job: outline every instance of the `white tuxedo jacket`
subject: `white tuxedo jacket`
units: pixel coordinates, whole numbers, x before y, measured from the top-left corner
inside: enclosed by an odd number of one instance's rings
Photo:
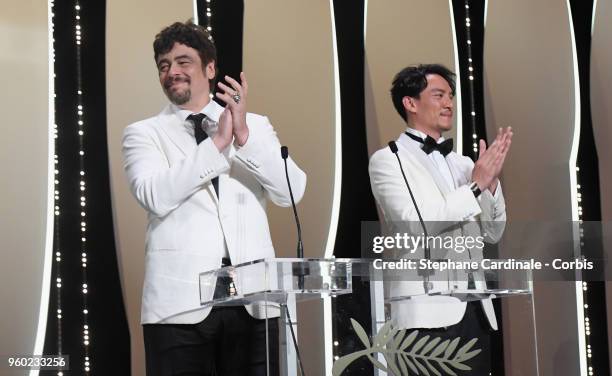
[[[450,187],[433,162],[422,149],[419,143],[402,134],[397,141],[399,158],[430,236],[483,236],[486,242],[495,243],[501,238],[505,225],[505,205],[500,183],[494,197],[487,189],[476,199],[469,187],[473,166],[471,159],[452,152],[445,157],[454,181],[454,187]],[[386,147],[373,154],[370,160],[369,169],[372,190],[386,222],[392,228],[413,234],[422,234],[422,229],[415,209],[400,170],[396,156]],[[411,300],[391,304],[391,317],[401,328],[434,328],[453,325],[462,320],[467,304],[453,297],[429,297],[425,300]],[[385,293],[391,297],[424,292],[423,283],[415,278],[408,281],[390,281],[385,284]],[[483,259],[482,248],[475,248],[459,253],[453,250],[432,248],[432,258],[438,259],[479,260]],[[483,308],[492,328],[497,329],[495,314],[490,300],[483,300]],[[422,257],[423,253],[420,249],[420,254],[396,253],[387,256],[398,258]],[[434,280],[434,290],[444,290],[448,284]],[[467,288],[467,281],[459,282],[459,287]]]
[[[169,105],[157,116],[132,124],[125,129],[123,140],[124,167],[131,191],[148,215],[148,225],[146,233],[145,267],[141,323],[193,323],[203,320],[211,309],[200,309],[199,273],[220,267],[226,247],[234,265],[251,260],[275,257],[266,214],[266,199],[280,206],[291,205],[278,138],[267,118],[254,114],[247,114],[248,140],[244,146],[236,148],[232,144],[221,154],[210,138],[197,145],[193,133],[193,126],[181,119],[174,106]],[[296,202],[302,198],[306,183],[306,175],[288,158],[289,175]],[[202,112],[217,122],[223,108],[212,100]],[[211,179],[219,176],[219,199],[216,194]],[[211,299],[214,289],[201,292],[204,299]],[[254,317],[261,316],[256,307],[246,307]],[[191,311],[198,314],[186,321],[183,313]]]

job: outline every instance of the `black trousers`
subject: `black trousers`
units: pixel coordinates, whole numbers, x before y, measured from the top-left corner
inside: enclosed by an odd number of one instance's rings
[[[437,337],[441,338],[440,343],[448,339],[451,341],[459,336],[461,339],[454,353],[472,339],[477,338],[478,340],[470,350],[471,351],[478,349],[483,350],[477,355],[463,363],[473,369],[469,371],[460,370],[450,367],[458,376],[488,376],[491,371],[491,329],[487,318],[483,311],[481,302],[477,301],[467,303],[466,311],[462,320],[457,324],[444,328],[419,328],[419,334],[413,343],[417,342],[419,338],[429,335],[430,340]],[[434,367],[443,375],[447,374],[432,361]],[[414,330],[409,328],[408,333]]]
[[[195,324],[143,324],[147,376],[238,376],[255,376],[266,375],[266,320],[259,320],[251,317],[243,306],[236,307],[214,307],[203,322]],[[278,318],[268,320],[268,334],[270,375],[279,375]]]

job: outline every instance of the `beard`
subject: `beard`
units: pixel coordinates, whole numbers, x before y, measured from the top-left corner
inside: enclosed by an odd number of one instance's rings
[[[191,91],[189,87],[181,91],[173,91],[171,88],[172,85],[177,82],[184,82],[188,84],[191,82],[188,78],[180,77],[175,78],[168,78],[164,83],[163,87],[165,93],[167,97],[173,104],[178,105],[182,105],[188,102],[191,98]]]

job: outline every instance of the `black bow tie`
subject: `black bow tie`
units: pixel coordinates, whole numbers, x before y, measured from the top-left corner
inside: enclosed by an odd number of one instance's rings
[[[453,139],[451,138],[447,139],[441,143],[437,143],[431,136],[427,136],[424,141],[422,138],[412,134],[408,132],[405,132],[410,138],[423,144],[422,149],[426,154],[430,154],[432,151],[437,150],[445,157],[452,151],[453,147]]]

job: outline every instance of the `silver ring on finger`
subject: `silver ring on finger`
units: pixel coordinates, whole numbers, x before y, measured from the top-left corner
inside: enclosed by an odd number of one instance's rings
[[[231,97],[237,105],[240,102],[241,98],[240,94],[238,93],[236,93],[231,96]]]

